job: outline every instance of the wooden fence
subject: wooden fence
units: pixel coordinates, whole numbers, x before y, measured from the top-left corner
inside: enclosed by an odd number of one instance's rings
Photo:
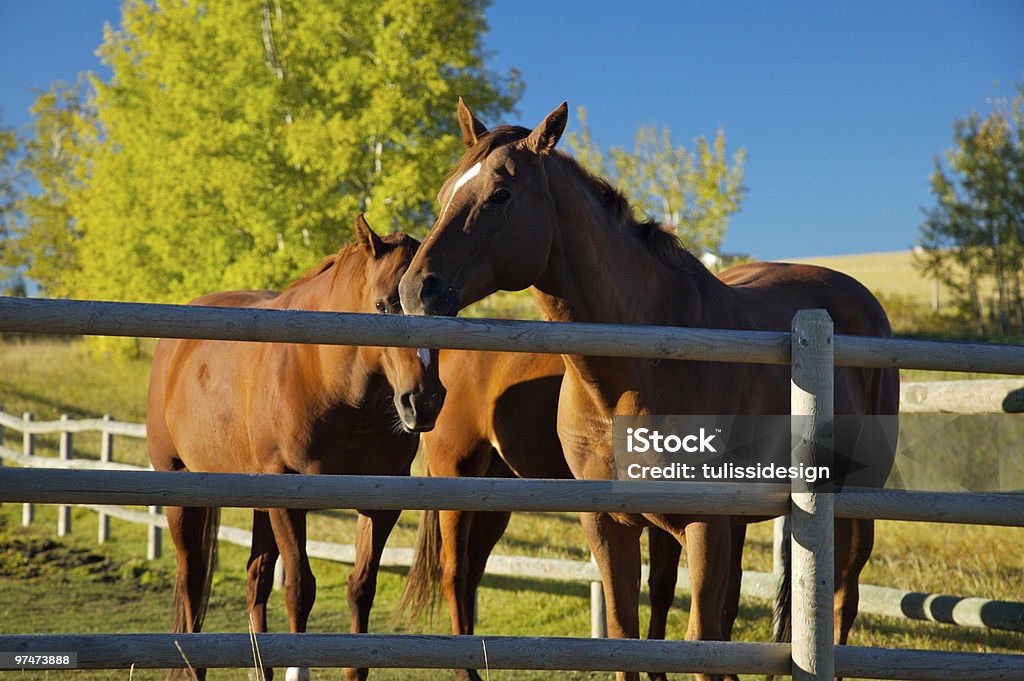
[[[152,470],[113,461],[114,437],[145,438],[145,424],[114,421],[109,415],[99,419],[73,419],[65,416],[53,421],[36,421],[29,412],[20,417],[0,411],[0,459],[26,467],[107,470]],[[867,584],[860,584],[860,612],[964,626],[1024,632],[1024,603],[991,599],[921,592]],[[987,380],[904,383],[900,388],[905,412],[995,413],[1003,409],[1016,392],[1024,390],[1024,379]],[[557,581],[591,582],[591,637],[605,637],[603,593],[599,571],[593,562],[503,555],[490,555],[486,574]],[[147,526],[147,559],[159,558],[162,548],[162,530],[168,526],[159,506],[150,506],[146,512],[112,505],[89,504],[81,506],[98,514],[98,543],[109,540],[111,518]],[[65,458],[35,456],[35,436],[46,434],[63,438],[65,433],[100,432],[99,460],[75,457],[69,445]],[[778,574],[744,571],[741,593],[748,598],[773,599],[779,583]],[[354,545],[311,540],[306,543],[310,557],[350,564],[354,562]],[[411,548],[387,548],[382,557],[382,566],[410,568],[413,556]],[[218,539],[246,547],[251,545],[251,531],[221,524]],[[15,430],[21,436],[22,452],[4,445],[4,436]],[[688,569],[679,567],[676,587],[685,592],[689,587]],[[26,502],[23,511],[23,526],[33,522],[34,504]],[[69,532],[70,519],[59,514],[58,536]],[[649,566],[643,565],[641,579],[646,582]],[[908,396],[918,397],[908,403]]]
[[[995,655],[841,647],[832,645],[833,517],[867,517],[965,523],[1024,524],[1024,494],[966,494],[871,491],[821,495],[794,487],[787,496],[777,487],[727,484],[626,483],[603,481],[371,478],[342,479],[331,476],[254,476],[114,471],[4,469],[0,478],[0,500],[49,503],[250,506],[328,508],[340,497],[365,508],[440,508],[470,510],[646,511],[773,516],[793,511],[793,644],[567,640],[519,637],[333,636],[330,647],[347,651],[341,658],[312,653],[309,637],[259,635],[261,649],[281,641],[289,659],[269,663],[302,666],[480,667],[479,648],[493,668],[642,670],[656,668],[669,672],[791,672],[795,679],[832,679],[836,673],[873,678],[982,680],[1024,678],[1024,655]],[[432,347],[793,364],[793,415],[810,416],[793,436],[794,464],[806,463],[828,444],[832,418],[833,365],[910,368],[1024,374],[1024,347],[834,336],[826,313],[807,310],[796,315],[792,333],[748,332],[633,326],[448,319],[70,301],[0,298],[0,331]],[[148,655],[162,666],[182,666],[184,662],[169,655],[168,646],[186,636],[151,635],[149,648],[127,636],[74,636],[0,636],[0,650],[87,649],[86,665],[102,668],[126,667]],[[199,666],[245,666],[229,647],[204,634],[188,638],[186,654]]]

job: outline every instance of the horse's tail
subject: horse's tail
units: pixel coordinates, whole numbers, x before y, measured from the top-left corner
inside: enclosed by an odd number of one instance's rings
[[[413,625],[425,611],[431,614],[437,605],[441,576],[441,563],[440,558],[441,536],[438,510],[426,510],[422,514],[418,530],[413,559],[404,589],[396,613],[396,620],[401,618],[407,612],[406,622]]]
[[[780,554],[781,552],[782,573],[776,593],[772,614],[773,618],[773,624],[774,642],[779,643],[790,642],[792,637],[791,626],[791,594],[792,572],[791,537],[791,527],[787,521],[784,525]],[[772,675],[766,677],[766,681],[776,681],[779,677]]]
[[[201,561],[202,592],[198,602],[193,604],[193,622],[188,622],[180,580],[176,580],[173,599],[172,633],[183,633],[201,630],[207,608],[216,561],[218,532],[220,523],[220,508],[203,508],[204,515],[201,530],[201,551],[199,557]]]

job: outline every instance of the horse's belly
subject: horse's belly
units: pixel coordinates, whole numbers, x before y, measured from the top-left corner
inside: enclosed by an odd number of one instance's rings
[[[168,387],[164,409],[167,427],[179,457],[189,470],[200,472],[249,472],[253,469],[245,463],[249,458],[249,441],[241,398],[245,393],[245,387],[232,379],[231,367],[206,356],[200,348],[178,367],[173,380]]]

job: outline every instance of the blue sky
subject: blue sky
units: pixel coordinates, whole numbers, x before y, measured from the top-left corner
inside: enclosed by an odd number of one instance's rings
[[[746,185],[750,189],[742,211],[732,219],[724,248],[767,259],[905,249],[914,245],[922,208],[932,202],[927,185],[933,157],[952,143],[951,121],[975,108],[987,111],[986,98],[1012,95],[1014,84],[1024,78],[1024,1],[776,3],[750,2],[709,3],[633,1],[622,3],[498,0],[486,11],[491,30],[486,40],[493,69],[519,68],[526,86],[515,122],[531,126],[563,100],[587,107],[590,126],[601,146],[630,145],[638,125],[670,126],[675,142],[689,146],[693,138],[724,127],[731,151],[742,145],[748,152]],[[120,2],[109,0],[4,2],[0,3],[0,108],[5,124],[25,124],[33,87],[44,88],[53,80],[73,80],[78,72],[100,67],[93,52],[102,39],[103,22],[118,22]]]

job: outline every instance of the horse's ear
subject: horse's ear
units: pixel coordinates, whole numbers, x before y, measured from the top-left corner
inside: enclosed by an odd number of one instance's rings
[[[354,231],[357,244],[373,257],[378,257],[383,251],[383,242],[375,232],[370,227],[366,221],[362,213],[359,213],[355,220]]]
[[[466,147],[472,147],[480,136],[487,132],[486,126],[478,120],[466,105],[461,97],[459,97],[457,111],[457,117],[461,132],[463,141]]]
[[[567,124],[568,112],[567,101],[563,103],[553,111],[531,132],[526,141],[526,145],[528,149],[538,154],[546,154],[555,148]]]

